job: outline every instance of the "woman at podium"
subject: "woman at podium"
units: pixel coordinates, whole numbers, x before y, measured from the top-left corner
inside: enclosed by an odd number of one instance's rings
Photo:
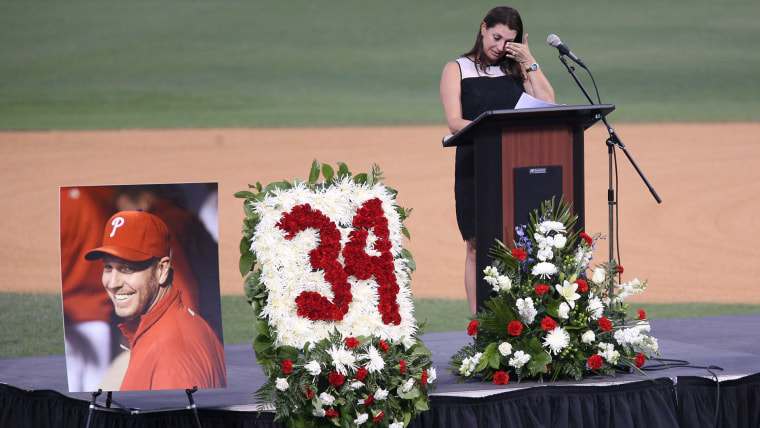
[[[513,109],[523,91],[542,101],[554,103],[554,90],[531,54],[521,18],[517,10],[510,7],[497,7],[489,11],[479,26],[474,46],[459,58],[446,64],[443,70],[440,85],[440,94],[448,126],[452,134],[456,133],[485,111],[500,109]],[[474,154],[472,146],[457,146],[455,168],[455,194],[457,223],[466,246],[465,277],[465,287],[471,313],[476,313],[476,259],[474,197]]]

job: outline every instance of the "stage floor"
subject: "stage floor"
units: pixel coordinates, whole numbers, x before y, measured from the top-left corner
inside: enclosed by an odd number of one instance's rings
[[[717,367],[712,370],[720,381],[743,377],[760,372],[760,314],[730,316],[653,320],[651,334],[658,339],[662,360],[683,360],[687,365],[645,372],[652,378],[691,376],[713,377],[707,367]],[[258,409],[253,395],[266,379],[255,359],[251,344],[231,344],[225,346],[227,362],[228,388],[200,390],[193,395],[197,407],[248,410]],[[462,332],[428,333],[421,337],[432,353],[432,358],[438,373],[436,395],[478,397],[519,389],[545,386],[551,384],[528,381],[500,386],[488,382],[470,381],[456,384],[457,376],[447,368],[451,356],[472,339]],[[68,393],[64,355],[0,359],[0,382],[26,390],[54,390],[70,397],[90,401],[93,395],[87,393]],[[165,391],[115,392],[111,395],[116,406],[144,411],[186,408],[188,400],[184,390]],[[623,373],[615,377],[592,377],[580,382],[558,382],[550,385],[604,385],[645,380],[646,376],[636,373]],[[651,360],[644,369],[657,367],[657,362]],[[106,401],[104,394],[97,398],[99,403]]]

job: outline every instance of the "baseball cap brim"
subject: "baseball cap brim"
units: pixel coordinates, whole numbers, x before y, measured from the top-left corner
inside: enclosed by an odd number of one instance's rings
[[[145,261],[153,258],[152,255],[129,248],[114,246],[103,246],[89,251],[85,256],[86,260],[92,261],[100,259],[105,255],[111,255],[128,261],[139,262]]]

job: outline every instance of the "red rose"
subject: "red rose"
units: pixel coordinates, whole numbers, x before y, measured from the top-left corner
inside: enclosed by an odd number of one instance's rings
[[[364,401],[364,406],[366,407],[370,407],[374,401],[374,395],[370,394]]]
[[[552,318],[547,316],[541,321],[541,325],[543,329],[543,330],[548,331],[554,330],[557,326],[557,324]]]
[[[520,321],[513,321],[508,324],[508,333],[513,336],[519,336],[521,332],[523,327]]]
[[[509,376],[506,372],[502,371],[499,371],[494,374],[493,379],[494,384],[499,385],[506,385],[508,384]]]
[[[380,413],[371,420],[375,423],[376,423],[380,421],[384,416],[384,412],[382,412]]]
[[[349,337],[345,339],[346,346],[350,349],[356,348],[360,343],[356,338],[352,337]]]
[[[383,340],[379,340],[379,347],[381,351],[386,354],[389,352],[389,347],[387,343]]]
[[[338,417],[339,415],[337,411],[330,409],[332,410],[327,410],[325,413],[325,417],[327,417],[329,419],[334,419]]]
[[[544,294],[550,291],[550,289],[547,285],[541,284],[537,284],[534,290],[536,294],[540,294],[538,295]]]
[[[423,370],[420,381],[420,385],[423,387],[425,387],[427,382],[428,376],[427,370]]]
[[[405,374],[406,369],[406,365],[404,360],[400,360],[399,362],[400,370],[401,374]]]
[[[614,270],[619,274],[625,273],[624,272],[624,268],[622,266],[618,265],[619,266],[616,266]]]
[[[363,367],[360,367],[357,371],[356,376],[355,374],[355,379],[359,381],[363,381],[366,377],[368,373],[367,369]]]
[[[467,331],[468,335],[472,336],[476,335],[478,330],[479,325],[477,321],[478,320],[473,319],[469,324],[467,328]]]
[[[334,387],[338,387],[343,384],[345,380],[345,376],[337,372],[331,372],[328,378],[329,383]]]
[[[588,235],[585,233],[580,233],[579,236],[584,240],[587,245],[587,246],[591,247],[593,242],[592,238]]]
[[[588,288],[588,284],[585,280],[581,279],[579,279],[573,282],[577,284],[577,290],[580,292],[584,293],[588,291],[589,287]]]
[[[515,258],[521,261],[524,261],[527,257],[527,253],[521,248],[516,248],[511,251],[511,255]]]
[[[283,370],[285,374],[289,374],[292,372],[293,366],[292,361],[288,358],[283,361],[282,366]]]
[[[588,360],[588,366],[593,370],[597,370],[602,367],[603,363],[603,361],[600,355],[596,354],[593,354]]]
[[[610,321],[605,317],[603,317],[599,319],[598,323],[600,327],[604,332],[608,332],[612,329],[612,325]]]
[[[644,310],[640,309],[637,311],[639,316],[638,317],[639,320],[643,320],[646,319],[646,315]]]

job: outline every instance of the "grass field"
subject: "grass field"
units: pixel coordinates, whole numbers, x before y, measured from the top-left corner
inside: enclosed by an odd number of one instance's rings
[[[88,0],[7,0],[0,3],[0,130],[243,127],[444,124],[437,88],[443,65],[471,47],[479,20],[494,3],[447,0],[436,2],[276,1],[272,0],[188,2],[180,0],[115,2]],[[559,104],[586,104],[578,88],[544,39],[554,32],[582,58],[594,74],[604,103],[617,104],[612,122],[735,121],[760,121],[760,56],[755,53],[760,42],[760,2],[753,0],[725,1],[578,1],[570,2],[512,2],[523,16],[532,52],[554,86]],[[62,353],[61,303],[58,295],[0,293],[0,358]],[[461,330],[470,318],[464,301],[417,299],[417,318],[427,322],[427,332]],[[760,312],[758,305],[673,304],[641,304],[651,318],[706,316]],[[243,297],[222,296],[226,343],[249,342],[251,317]],[[578,72],[588,90],[594,90],[585,73]]]
[[[160,1],[104,2],[92,0],[9,0],[0,2],[0,130],[53,129],[300,126],[313,125],[435,124],[444,122],[437,89],[443,65],[471,47],[478,24],[493,3],[449,0],[436,2],[276,1]],[[557,51],[546,44],[547,34],[556,33],[588,64],[598,82],[602,102],[616,104],[615,121],[743,121],[760,119],[760,90],[756,70],[760,68],[760,57],[755,52],[760,42],[760,2],[752,0],[726,1],[578,1],[570,2],[512,2],[523,16],[532,52],[552,82],[560,104],[586,104],[584,97],[557,57]],[[579,71],[585,87],[593,93],[592,83]]]
[[[0,325],[4,331],[0,335],[0,359],[39,355],[63,354],[64,350],[61,311],[61,296],[53,294],[0,293]],[[424,326],[424,332],[436,332],[464,330],[471,318],[466,300],[426,299],[415,299],[415,316]],[[644,309],[650,319],[677,318],[760,313],[760,305],[689,303],[671,304],[631,303],[629,310],[632,317],[636,315],[636,309]],[[223,324],[225,343],[251,343],[253,339],[253,316],[244,296],[222,296]]]

